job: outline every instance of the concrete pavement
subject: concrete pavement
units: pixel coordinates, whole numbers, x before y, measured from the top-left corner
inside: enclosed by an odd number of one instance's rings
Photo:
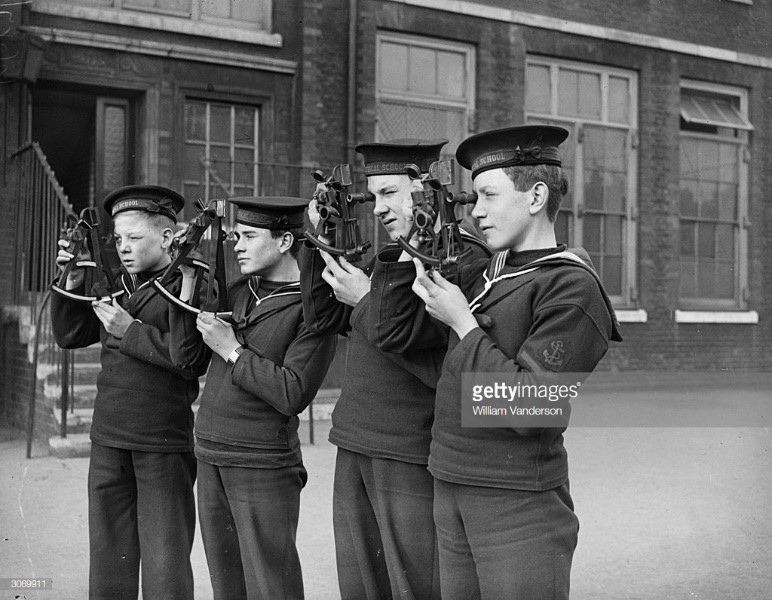
[[[772,598],[772,451],[772,437],[768,428],[573,428],[565,434],[571,468],[571,487],[582,528],[572,574],[572,598],[585,600],[724,600],[728,599],[763,600]],[[47,455],[45,446],[35,447],[35,459],[24,459],[24,440],[20,437],[0,442],[0,577],[36,576],[54,579],[52,592],[26,592],[26,599],[80,600],[87,597],[87,557],[86,486],[87,458],[59,459]],[[338,598],[331,519],[331,497],[335,450],[326,440],[330,421],[316,422],[316,444],[302,448],[310,479],[303,493],[298,539],[308,600],[333,600]],[[212,598],[201,540],[197,535],[193,555],[197,599]],[[0,599],[16,597],[12,591],[0,591]]]
[[[41,443],[33,446],[33,459],[25,459],[26,443],[21,432],[11,432],[0,430],[0,554],[0,578],[23,577],[51,578],[54,588],[48,592],[25,592],[26,600],[82,600],[88,597],[88,523],[86,486],[89,458],[56,458],[48,454],[49,447]],[[332,524],[332,481],[336,448],[327,442],[330,421],[316,421],[315,426],[315,445],[305,444],[303,448],[304,460],[310,478],[301,496],[302,504],[298,534],[299,550],[308,600],[329,600],[339,597],[335,567]],[[212,592],[200,532],[197,528],[191,559],[195,580],[195,592],[197,600],[212,600]],[[0,600],[17,597],[15,593],[0,589]],[[301,438],[305,443],[309,438],[306,424],[301,424]]]

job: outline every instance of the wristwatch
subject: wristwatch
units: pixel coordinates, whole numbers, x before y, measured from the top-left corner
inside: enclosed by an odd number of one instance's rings
[[[235,364],[245,349],[242,345],[232,351],[227,357],[226,362],[230,364]]]

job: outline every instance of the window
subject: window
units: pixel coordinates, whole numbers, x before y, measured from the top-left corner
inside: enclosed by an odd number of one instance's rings
[[[204,200],[229,196],[249,196],[258,194],[258,146],[259,112],[256,107],[198,100],[189,100],[185,103],[184,182],[184,195],[189,201],[186,207],[185,221],[195,214],[194,200],[200,198]]]
[[[583,247],[587,250],[614,304],[619,307],[633,306],[636,300],[635,281],[636,242],[634,220],[636,214],[637,166],[637,80],[635,74],[628,71],[532,57],[527,59],[525,101],[527,122],[559,125],[566,128],[571,134],[561,148],[563,166],[569,179],[569,193],[563,202],[556,224],[557,242]]]
[[[747,117],[747,99],[744,92],[723,87],[683,82],[681,91],[679,227],[680,247],[680,263],[679,296],[681,308],[690,309],[744,309],[747,284],[747,176],[748,131],[753,128]]]
[[[376,96],[377,114],[376,141],[402,138],[441,139],[450,140],[442,149],[442,158],[454,158],[456,148],[469,132],[469,119],[474,110],[474,50],[472,46],[423,37],[380,32],[377,39],[377,69]],[[471,190],[471,177],[456,165],[453,190]],[[379,246],[382,232],[376,222],[366,217],[372,228],[372,238],[375,248]]]
[[[110,11],[119,11],[126,14],[133,13],[135,19],[143,13],[161,17],[174,17],[204,24],[231,26],[235,23],[240,27],[246,27],[270,32],[272,3],[268,0],[75,0],[74,4],[82,5]],[[57,4],[51,0],[40,0],[41,4]],[[133,20],[125,24],[136,24]],[[86,15],[79,13],[81,17]]]
[[[78,0],[80,3],[97,5],[122,10],[137,10],[141,11],[163,13],[178,16],[190,17],[192,0]]]
[[[420,37],[382,33],[378,35],[377,98],[377,139],[381,141],[400,138],[449,139],[449,143],[443,149],[443,155],[453,157],[457,146],[469,134],[468,120],[474,109],[474,56],[473,47]]]
[[[680,114],[686,125],[702,125],[732,129],[753,130],[752,126],[745,116],[740,112],[731,99],[688,93],[683,93],[681,99]]]

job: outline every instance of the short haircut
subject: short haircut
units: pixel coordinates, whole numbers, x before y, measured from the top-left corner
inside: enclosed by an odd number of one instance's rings
[[[537,165],[504,167],[504,171],[513,183],[516,191],[525,192],[538,182],[543,182],[547,187],[549,191],[547,206],[547,216],[550,222],[554,222],[563,199],[568,192],[569,186],[568,180],[561,166],[541,164]]]
[[[167,228],[171,229],[173,233],[176,229],[176,224],[171,218],[166,215],[161,214],[157,214],[145,213],[147,215],[147,219],[153,228],[160,232]]]
[[[166,215],[158,213],[151,213],[141,210],[130,210],[126,211],[123,211],[114,216],[118,217],[122,214],[128,214],[137,217],[143,218],[153,230],[160,232],[167,228],[171,229],[174,233],[176,229],[176,225],[172,219]]]
[[[294,240],[292,245],[290,248],[290,254],[294,259],[298,258],[299,253],[304,237],[303,229],[290,229],[288,230],[270,230],[272,239],[276,239],[281,238],[285,233],[289,233],[293,235]]]

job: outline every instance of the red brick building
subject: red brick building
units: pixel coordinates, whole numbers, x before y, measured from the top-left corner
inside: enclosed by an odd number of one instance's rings
[[[39,303],[56,221],[42,216],[68,202],[75,210],[99,203],[106,190],[128,183],[156,183],[178,189],[190,197],[280,193],[309,194],[311,169],[357,160],[352,147],[363,141],[406,136],[449,137],[449,153],[468,134],[510,124],[548,121],[571,130],[564,159],[573,186],[558,221],[561,241],[587,247],[617,307],[626,342],[611,351],[601,366],[609,370],[768,370],[772,368],[772,257],[772,175],[768,158],[772,153],[772,6],[768,0],[669,0],[628,3],[553,0],[489,1],[403,0],[274,0],[35,0],[32,4],[9,6],[2,55],[0,205],[5,216],[0,225],[0,295],[3,305],[0,405],[6,420],[20,423],[33,385],[26,323]],[[26,208],[45,186],[50,202],[24,217]],[[367,236],[379,242],[377,227],[366,217]],[[28,188],[34,163],[40,187]],[[334,387],[342,365],[340,359],[328,382]]]

